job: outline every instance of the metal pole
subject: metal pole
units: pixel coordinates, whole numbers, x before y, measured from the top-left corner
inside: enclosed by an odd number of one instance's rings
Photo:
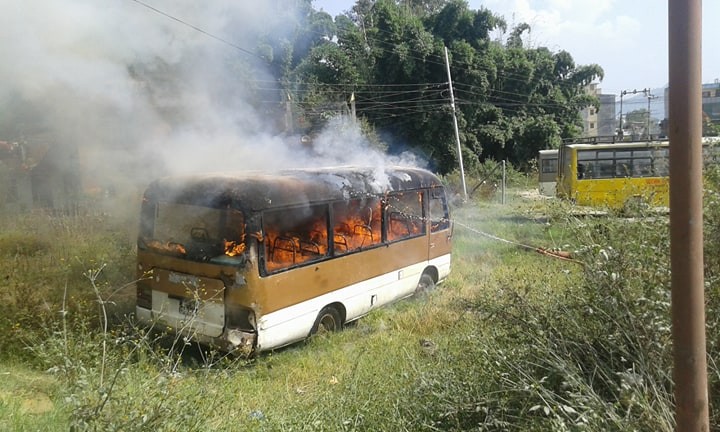
[[[467,201],[468,196],[467,193],[462,155],[461,146],[457,121],[455,102],[450,69],[447,47],[444,47],[445,59],[447,70],[449,89],[451,100],[451,104],[453,116],[454,128],[457,145],[457,149],[462,183],[464,200]]]
[[[620,136],[624,136],[623,129],[623,98],[626,93],[627,92],[623,90],[620,95],[620,115],[619,128],[619,132]]]
[[[355,98],[354,91],[351,95],[350,101],[351,107],[351,117],[353,122],[357,122],[356,111]]]
[[[701,26],[702,0],[669,0],[669,101],[670,177],[671,281],[672,285],[671,304],[674,368],[673,374],[676,409],[676,431],[709,431],[709,416],[705,327],[703,260],[702,168],[701,49]]]
[[[506,201],[506,162],[504,159],[502,162],[502,192],[501,203],[504,205]]]
[[[291,133],[295,132],[294,131],[294,124],[292,112],[291,99],[290,93],[288,91],[287,95],[286,106],[286,113],[285,120],[286,132]]]
[[[651,108],[650,104],[652,96],[650,92],[650,89],[647,89],[647,93],[646,93],[648,101],[647,114],[647,124],[646,128],[647,136],[647,140],[649,141],[651,140],[650,123],[650,108]]]

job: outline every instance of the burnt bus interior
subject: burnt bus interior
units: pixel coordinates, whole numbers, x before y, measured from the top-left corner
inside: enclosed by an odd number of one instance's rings
[[[318,180],[316,173],[270,178],[255,177],[235,178],[194,179],[187,183],[169,183],[172,187],[164,188],[157,184],[148,189],[144,198],[138,248],[194,261],[228,265],[240,265],[246,262],[245,254],[252,238],[258,242],[259,273],[264,276],[320,260],[336,257],[388,243],[426,234],[426,221],[430,218],[432,232],[449,228],[448,207],[442,186],[432,177],[410,170],[411,175],[402,176],[404,190],[380,194],[369,190],[367,174],[354,178],[349,174],[342,174],[344,188],[338,192],[337,181]]]
[[[406,191],[387,194],[384,198],[374,197],[361,198],[294,208],[264,211],[262,229],[264,240],[264,273],[271,273],[301,264],[331,256],[338,256],[373,247],[385,242],[392,242],[425,234],[425,211],[423,207],[423,191]],[[435,205],[435,210],[442,209],[443,213],[438,213],[438,219],[447,219],[444,205]],[[328,231],[332,234],[332,241],[329,241]]]

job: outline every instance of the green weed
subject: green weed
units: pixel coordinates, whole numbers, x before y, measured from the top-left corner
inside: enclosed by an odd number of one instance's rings
[[[234,358],[171,335],[156,336],[135,325],[131,313],[134,251],[128,233],[133,220],[112,220],[105,217],[51,220],[41,215],[34,223],[6,220],[8,238],[23,238],[22,254],[0,238],[0,250],[7,258],[1,268],[7,282],[1,298],[12,307],[2,319],[0,373],[10,373],[14,380],[0,380],[0,428],[7,430],[111,430],[388,431],[455,431],[670,430],[674,428],[670,349],[668,234],[667,217],[640,213],[633,218],[571,216],[566,205],[549,201],[529,201],[512,192],[506,206],[481,200],[464,203],[454,210],[454,252],[451,276],[423,300],[404,301],[376,311],[341,331],[250,359]],[[707,334],[714,335],[720,326],[719,258],[720,206],[716,177],[708,176],[706,209]],[[711,402],[715,407],[720,389],[717,338],[708,337],[708,349]],[[50,403],[43,411],[29,415],[10,393],[29,400],[42,393]],[[539,253],[537,249],[572,252],[574,262]],[[716,412],[710,424],[719,424]]]

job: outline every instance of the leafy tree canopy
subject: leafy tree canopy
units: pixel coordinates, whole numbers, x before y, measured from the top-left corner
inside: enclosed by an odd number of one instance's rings
[[[525,47],[522,35],[531,30],[529,24],[521,23],[509,29],[505,20],[487,9],[471,10],[465,0],[358,0],[348,12],[333,18],[303,3],[302,13],[292,40],[273,44],[283,49],[282,66],[276,68],[294,103],[296,111],[317,112],[320,107],[346,106],[353,97],[359,116],[390,144],[389,151],[413,149],[428,158],[435,169],[447,173],[456,167],[458,158],[453,127],[445,54],[447,46],[464,161],[471,167],[486,159],[506,159],[519,166],[535,157],[539,149],[558,147],[562,138],[575,138],[581,131],[580,110],[599,101],[584,90],[587,85],[604,77],[599,65],[577,65],[567,51],[552,52],[545,47]],[[309,129],[320,120],[310,120]]]

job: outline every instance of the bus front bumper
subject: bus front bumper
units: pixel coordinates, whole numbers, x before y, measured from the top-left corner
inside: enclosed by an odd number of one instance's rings
[[[254,352],[257,338],[257,334],[253,332],[244,331],[240,329],[230,328],[226,328],[221,337],[212,337],[196,332],[191,332],[191,338],[197,342],[217,347],[228,352],[240,355],[249,356]],[[142,307],[136,306],[136,317],[140,323],[151,326],[157,322],[157,316],[151,310]],[[172,331],[178,331],[178,329],[169,329]]]

